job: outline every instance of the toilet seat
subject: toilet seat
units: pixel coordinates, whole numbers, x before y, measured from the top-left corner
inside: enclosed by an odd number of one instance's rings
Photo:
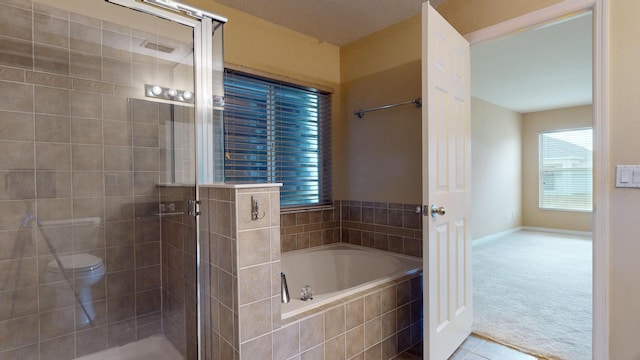
[[[104,266],[102,259],[96,256],[82,253],[83,254],[63,255],[59,257],[60,262],[65,270],[72,270],[76,272],[88,272],[98,270]],[[47,268],[49,272],[60,273],[62,272],[55,258],[49,262]]]

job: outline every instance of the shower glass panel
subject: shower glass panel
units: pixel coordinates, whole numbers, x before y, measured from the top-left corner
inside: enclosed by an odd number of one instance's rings
[[[198,357],[198,261],[197,218],[187,214],[189,200],[196,200],[196,95],[194,58],[194,28],[100,0],[69,1],[65,0],[0,0],[0,67],[0,229],[0,359],[75,359],[91,355],[90,359],[113,359],[112,353],[96,358],[94,354],[136,341],[124,348],[135,353],[130,358],[184,359]]]

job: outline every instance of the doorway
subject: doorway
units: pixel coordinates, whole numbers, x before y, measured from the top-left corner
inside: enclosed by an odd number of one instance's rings
[[[476,117],[472,108],[472,122],[478,137],[473,143],[474,162],[474,265],[478,259],[475,255],[485,256],[488,248],[505,241],[526,243],[534,233],[529,230],[554,230],[562,235],[555,244],[577,235],[590,235],[593,221],[592,213],[583,209],[575,211],[572,204],[561,205],[559,211],[542,202],[545,192],[559,196],[570,189],[564,189],[568,183],[575,185],[575,180],[561,185],[560,169],[556,172],[540,169],[538,162],[541,157],[541,134],[553,131],[593,127],[593,109],[591,105],[592,43],[592,19],[590,13],[583,13],[576,16],[546,23],[525,32],[472,46],[472,96],[476,97],[475,103]],[[588,273],[588,289],[578,289],[589,316],[584,322],[589,335],[578,353],[591,355],[591,251],[584,252],[584,241],[574,243],[584,255],[580,268]],[[538,355],[547,356],[566,354],[565,350],[555,353],[546,346],[522,343],[510,338],[504,329],[500,331],[484,325],[473,327],[481,334]],[[531,277],[523,276],[522,281],[503,289],[498,301],[506,301],[517,296],[517,291],[524,292],[522,299],[532,298],[526,294],[537,274]],[[518,309],[520,316],[512,317],[507,322],[517,323],[522,318],[522,323],[514,326],[519,329],[526,328],[551,309],[549,305],[541,309],[530,309],[531,313]],[[489,291],[487,285],[486,272],[474,267],[474,291]],[[487,305],[474,299],[476,318],[487,318]],[[567,148],[582,150],[583,160],[592,165],[590,150],[569,143]],[[498,252],[488,258],[502,261],[511,255]],[[571,66],[562,70],[563,64],[554,62],[554,55]],[[549,234],[538,233],[540,244],[547,240]],[[551,86],[544,81],[556,78],[561,83]],[[493,211],[482,211],[485,204],[492,204]],[[529,334],[525,338],[534,339],[533,328],[528,328]],[[532,259],[536,254],[529,252],[522,260]],[[501,286],[496,275],[491,285]],[[532,77],[521,76],[523,68]],[[555,54],[555,44],[562,50]],[[500,124],[498,128],[491,127],[496,121]],[[508,309],[496,312],[505,315]],[[549,69],[560,71],[551,75]],[[522,263],[514,269],[525,268]],[[589,169],[588,181],[593,178]],[[525,253],[530,250],[516,249]],[[544,48],[537,53],[535,48]],[[575,84],[577,88],[567,89]],[[589,242],[587,251],[592,248]],[[478,120],[487,121],[479,124]]]

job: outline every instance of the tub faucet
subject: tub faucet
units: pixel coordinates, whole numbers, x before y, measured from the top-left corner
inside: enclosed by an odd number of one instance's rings
[[[281,303],[288,303],[290,302],[290,298],[287,283],[285,274],[281,271]]]

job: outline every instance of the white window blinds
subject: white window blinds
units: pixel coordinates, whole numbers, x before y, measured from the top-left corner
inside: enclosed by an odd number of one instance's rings
[[[586,211],[592,211],[592,141],[592,129],[576,129],[572,130],[543,133],[539,134],[539,207],[543,209]]]
[[[331,203],[331,151],[330,133],[331,95],[292,85],[227,70],[225,74],[225,106],[224,117],[225,139],[225,181],[234,183],[274,182],[283,184],[281,191],[281,206],[286,207]]]

